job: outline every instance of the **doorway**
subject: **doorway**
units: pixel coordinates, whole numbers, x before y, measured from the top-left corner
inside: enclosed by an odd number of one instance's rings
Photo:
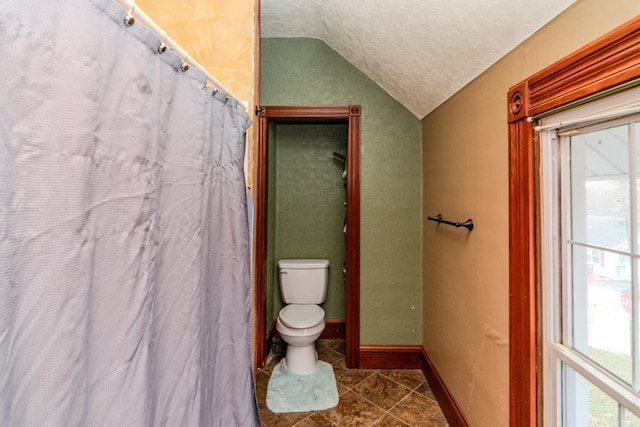
[[[269,171],[269,129],[271,124],[343,124],[347,125],[346,186],[346,228],[345,233],[346,245],[345,338],[346,350],[345,360],[348,368],[359,368],[360,296],[360,105],[349,105],[345,106],[264,106],[257,111],[257,134],[255,163],[256,173],[256,184],[254,188],[255,216],[254,272],[255,276],[254,312],[255,316],[255,368],[263,368],[274,331],[273,324],[267,317],[267,280],[269,268],[268,257],[268,190],[269,174],[276,171]]]

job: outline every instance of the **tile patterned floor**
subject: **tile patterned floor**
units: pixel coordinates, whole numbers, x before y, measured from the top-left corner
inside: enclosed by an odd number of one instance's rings
[[[359,426],[410,427],[434,427],[449,426],[433,394],[420,370],[384,370],[346,369],[344,357],[344,341],[320,341],[316,342],[320,360],[333,364],[340,400],[336,407],[328,410],[302,413],[291,413],[277,414],[270,411],[266,405],[267,386],[272,369],[282,358],[271,355],[264,369],[260,370],[257,375],[257,389],[259,406],[263,427],[310,427],[317,426],[336,427]]]

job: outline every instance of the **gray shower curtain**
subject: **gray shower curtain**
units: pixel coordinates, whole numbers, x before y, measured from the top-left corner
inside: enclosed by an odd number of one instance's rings
[[[123,23],[125,12],[112,0],[3,0],[0,4],[0,426],[259,426],[251,363],[249,241],[243,165],[244,137],[250,121],[235,101],[205,87],[205,74],[195,69],[180,73],[180,59],[168,51],[158,55],[159,41],[138,24],[127,28]]]

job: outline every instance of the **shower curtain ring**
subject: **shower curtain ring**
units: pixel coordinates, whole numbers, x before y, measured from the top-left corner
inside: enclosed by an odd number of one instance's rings
[[[165,52],[167,48],[166,43],[167,37],[166,33],[165,33],[163,38],[160,43],[160,44],[157,49],[157,51],[160,55],[161,54]]]
[[[133,16],[133,12],[136,6],[134,3],[132,6],[125,17],[123,21],[124,21],[125,25],[130,27],[131,26],[135,23],[135,19]]]
[[[189,70],[188,57],[184,57],[186,58],[182,59],[182,62],[180,66],[180,70],[183,72],[187,72],[185,71]]]

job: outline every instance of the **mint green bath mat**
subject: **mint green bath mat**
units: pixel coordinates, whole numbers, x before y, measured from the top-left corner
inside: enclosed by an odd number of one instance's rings
[[[335,377],[332,366],[328,363],[321,361],[317,361],[317,367],[314,373],[309,375],[299,375],[289,372],[283,358],[274,368],[268,383],[266,403],[268,408],[274,413],[295,412],[305,412],[329,409],[336,406],[339,400]]]

